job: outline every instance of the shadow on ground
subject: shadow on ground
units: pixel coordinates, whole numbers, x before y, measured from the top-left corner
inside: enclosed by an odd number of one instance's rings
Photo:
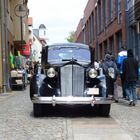
[[[85,105],[83,106],[79,105],[81,106],[76,105],[68,106],[62,106],[58,105],[54,107],[51,105],[44,105],[43,109],[43,113],[42,117],[93,117],[100,116],[98,110],[98,106],[91,107],[93,106],[90,105]],[[31,116],[33,116],[33,112],[31,112]]]

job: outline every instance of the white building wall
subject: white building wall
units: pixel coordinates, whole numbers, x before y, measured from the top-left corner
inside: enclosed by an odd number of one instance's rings
[[[37,61],[41,62],[41,57],[42,45],[38,39],[37,40],[36,36],[33,35],[33,39],[34,37],[31,47],[31,57],[32,61]]]
[[[46,38],[46,29],[42,29],[44,28],[40,29],[39,30],[39,38],[41,38],[46,40],[47,36]]]

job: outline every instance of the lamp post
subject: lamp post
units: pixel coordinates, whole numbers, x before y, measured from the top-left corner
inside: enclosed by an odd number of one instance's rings
[[[23,55],[23,49],[24,51],[23,46],[23,23],[22,19],[26,16],[27,16],[28,9],[26,9],[28,8],[23,5],[25,4],[17,4],[15,7],[14,11],[16,16],[20,18],[20,22],[21,34],[21,43],[22,53]]]

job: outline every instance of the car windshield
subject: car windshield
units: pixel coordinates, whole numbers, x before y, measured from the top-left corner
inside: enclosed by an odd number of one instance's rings
[[[56,63],[64,63],[64,61],[69,61],[73,59],[77,61],[78,63],[83,64],[89,64],[91,61],[90,51],[89,48],[75,47],[52,47],[51,49],[51,46],[48,50],[48,62],[52,64],[53,62],[53,64]]]

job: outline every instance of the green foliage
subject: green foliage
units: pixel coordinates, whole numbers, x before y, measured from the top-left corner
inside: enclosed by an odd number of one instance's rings
[[[69,36],[65,39],[69,42],[75,42],[75,31],[71,31],[69,34]]]

